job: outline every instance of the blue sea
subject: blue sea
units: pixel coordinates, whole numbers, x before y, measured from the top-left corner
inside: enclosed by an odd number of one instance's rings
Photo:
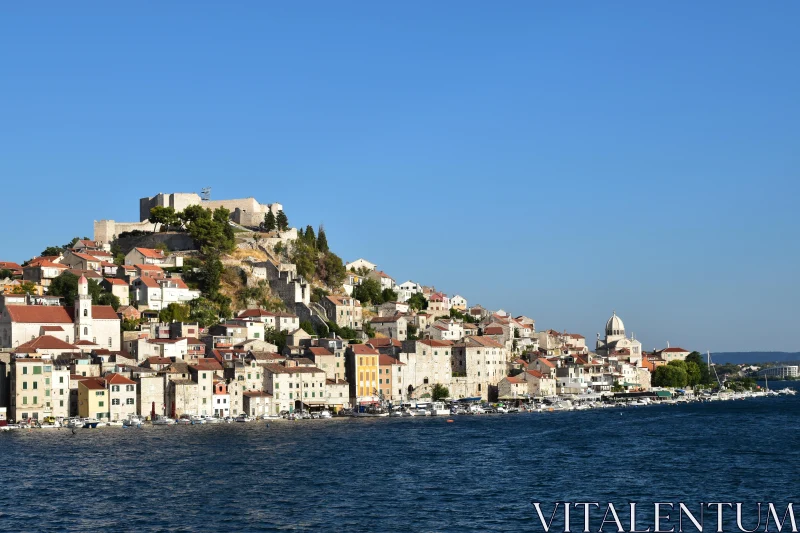
[[[0,433],[0,531],[335,531],[348,532],[429,531],[453,532],[544,531],[531,502],[538,501],[550,512],[554,501],[613,503],[619,507],[635,501],[644,508],[655,502],[746,502],[755,527],[756,502],[800,503],[800,395],[712,403],[533,414],[457,416],[452,424],[438,417],[280,421],[198,426],[148,427],[143,429],[103,428],[92,430],[27,430]],[[572,531],[582,531],[583,523],[576,516]],[[726,517],[726,530],[735,531]]]

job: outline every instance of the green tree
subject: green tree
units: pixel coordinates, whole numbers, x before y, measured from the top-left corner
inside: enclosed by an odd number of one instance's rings
[[[190,306],[176,303],[170,303],[167,307],[161,310],[159,314],[159,321],[164,323],[177,322],[188,322],[191,314]]]
[[[201,290],[205,295],[213,296],[219,291],[221,278],[224,267],[220,259],[219,253],[215,249],[203,248],[204,259],[197,274],[197,279]]]
[[[219,323],[220,317],[218,307],[214,302],[206,298],[202,297],[193,300],[189,302],[190,314],[190,319],[192,322],[196,322],[202,327],[208,327]]]
[[[49,246],[43,250],[40,255],[43,256],[56,256],[61,255],[64,251],[63,247],[53,246]]]
[[[379,305],[383,303],[381,287],[379,281],[369,278],[363,280],[361,284],[356,286],[353,290],[353,297],[363,303],[371,303],[374,305]]]
[[[317,249],[321,252],[326,254],[329,250],[329,246],[327,240],[326,234],[323,226],[321,224],[318,229],[317,238]]]
[[[113,258],[113,262],[118,265],[123,265],[124,263],[125,255],[122,249],[116,239],[111,245],[110,253],[112,254]]]
[[[326,297],[331,293],[319,287],[313,287],[310,298],[311,302],[319,303]]]
[[[316,331],[312,322],[305,320],[300,322],[300,328],[310,335],[317,335]]]
[[[410,308],[416,311],[427,309],[428,305],[428,301],[427,300],[422,293],[416,293],[411,296],[407,302]]]
[[[317,335],[320,339],[323,339],[328,337],[329,333],[329,328],[326,326],[322,324],[316,324],[315,327]]]
[[[701,383],[701,371],[699,366],[694,362],[686,362],[687,382],[687,386],[695,386]]]
[[[657,367],[653,375],[652,380],[653,386],[666,387],[681,388],[686,386],[688,381],[687,373],[685,368],[678,365],[667,364]]]
[[[346,269],[342,260],[339,256],[334,253],[329,251],[324,256],[322,263],[324,267],[325,274],[322,279],[328,286],[335,289],[341,287],[347,275]]]
[[[13,294],[34,294],[37,292],[36,285],[32,282],[28,281],[24,281],[19,285],[14,287],[12,291]],[[5,279],[1,271],[0,273],[0,279]]]
[[[277,227],[280,231],[284,231],[288,230],[289,226],[288,218],[283,210],[279,210],[279,211],[276,217],[276,221]]]
[[[270,343],[276,345],[279,353],[283,352],[287,344],[286,338],[288,334],[284,331],[276,330],[273,328],[267,328],[265,332],[265,340]]]
[[[410,340],[417,340],[419,339],[417,335],[418,331],[418,329],[416,325],[410,323],[408,324],[407,325],[407,339]]]
[[[138,330],[141,321],[138,319],[130,319],[124,318],[121,323],[121,331],[134,331]]]
[[[267,210],[269,211],[265,214],[264,223],[264,230],[268,232],[272,232],[277,228],[277,224],[275,214],[271,210]]]
[[[438,383],[434,385],[432,392],[432,397],[433,401],[438,401],[443,400],[449,397],[450,395],[449,389],[444,385]]]
[[[381,297],[383,302],[396,302],[398,298],[398,293],[392,289],[386,288],[382,292]]]
[[[713,381],[705,358],[697,351],[693,351],[687,356],[685,360],[687,364],[693,363],[697,365],[700,374],[697,384],[711,384]]]
[[[117,296],[109,292],[102,292],[99,296],[96,303],[99,305],[108,305],[112,307],[114,311],[117,311],[120,305],[120,301]]]
[[[11,278],[13,277],[13,273],[11,270],[7,269],[0,269],[0,279],[4,279]]]
[[[149,222],[154,224],[154,233],[156,230],[159,223],[164,226],[169,224],[177,219],[175,211],[173,207],[153,206],[150,211]]]
[[[309,246],[316,249],[316,236],[313,228],[311,225],[307,225],[305,231],[304,235],[304,239]]]

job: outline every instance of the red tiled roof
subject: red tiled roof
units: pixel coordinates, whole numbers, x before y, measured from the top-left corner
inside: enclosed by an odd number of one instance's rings
[[[544,376],[542,373],[536,370],[530,369],[532,370],[527,370],[526,372],[531,375],[538,378],[543,378]]]
[[[104,281],[108,282],[109,284],[114,285],[126,286],[129,284],[124,281],[124,280],[117,278],[104,278]]]
[[[59,326],[42,326],[41,329],[43,331],[64,331],[63,327]]]
[[[163,271],[163,269],[159,266],[155,265],[143,264],[137,264],[133,267],[139,270],[146,271]]]
[[[100,260],[95,257],[91,255],[83,253],[77,252],[71,252],[72,255],[79,258],[88,261],[97,262]]]
[[[48,349],[67,350],[75,350],[76,346],[65,342],[55,337],[48,335],[43,335],[19,346],[16,349],[23,353],[32,353],[26,350]]]
[[[402,363],[397,359],[385,354],[381,354],[379,357],[379,366],[400,365],[405,365]]]
[[[198,370],[213,371],[222,370],[222,367],[218,361],[212,358],[201,358],[195,364],[190,365],[193,369]]]
[[[67,269],[67,266],[49,261],[49,260],[42,259],[40,260],[34,261],[23,267],[24,269],[40,267],[49,268]]]
[[[488,327],[484,330],[484,334],[487,335],[502,335],[503,333],[503,328],[499,326],[494,326],[492,327]]]
[[[161,286],[155,279],[147,276],[144,276],[137,279],[134,283],[143,285],[149,288],[160,288]]]
[[[85,379],[79,382],[82,384],[88,389],[93,390],[104,390],[105,388],[103,381],[97,378],[88,378],[90,379]]]
[[[402,342],[397,339],[389,338],[370,338],[367,342],[376,348],[386,347],[390,346],[397,347],[402,347]]]
[[[536,360],[547,366],[553,368],[555,368],[555,364],[547,359],[543,358],[539,358]]]
[[[322,356],[328,356],[333,355],[329,350],[323,347],[310,347],[309,346],[308,351],[315,355]]]
[[[347,346],[352,350],[354,354],[359,355],[380,355],[378,351],[372,346],[368,344],[352,344]]]
[[[125,377],[119,374],[113,373],[115,374],[110,374],[105,377],[105,381],[109,384],[118,385],[127,385],[136,384],[136,382]]]
[[[663,352],[671,353],[682,352],[688,352],[688,350],[684,350],[683,348],[675,347],[669,347],[671,348],[666,348],[660,351]]]
[[[139,252],[143,256],[148,258],[159,259],[164,259],[164,254],[160,250],[145,248],[138,248],[138,247],[134,249]]]
[[[503,379],[506,379],[508,382],[518,384],[523,382],[518,378],[513,376],[512,376],[507,376]]]
[[[432,347],[449,347],[453,345],[452,341],[442,340],[427,339],[423,340],[417,341],[423,344]]]

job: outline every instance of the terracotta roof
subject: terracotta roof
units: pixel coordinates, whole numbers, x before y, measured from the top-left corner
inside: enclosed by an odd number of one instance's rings
[[[519,378],[512,376],[506,376],[504,379],[511,383],[518,384],[522,383],[522,382]]]
[[[50,268],[67,269],[68,267],[64,265],[52,262],[48,260],[40,259],[42,260],[35,261],[30,263],[22,268],[24,269],[41,267],[46,268]]]
[[[41,329],[43,331],[64,331],[64,328],[60,326],[42,326]]]
[[[102,380],[95,378],[88,378],[90,379],[85,379],[79,382],[82,384],[88,389],[93,390],[105,390],[105,386]]]
[[[158,259],[164,259],[164,254],[160,250],[145,248],[138,248],[138,247],[134,249],[145,257],[149,258]]]
[[[376,348],[383,348],[391,346],[396,347],[402,347],[402,342],[397,339],[389,338],[370,338],[367,342]]]
[[[488,327],[484,330],[484,334],[487,335],[501,335],[505,332],[503,332],[503,328],[499,326],[491,326],[493,327]]]
[[[72,315],[65,307],[57,306],[38,306],[16,305],[9,305],[6,308],[12,322],[21,323],[58,323],[73,324],[73,319]]]
[[[499,348],[503,348],[503,345],[492,339],[488,337],[476,336],[470,336],[465,338],[462,346],[473,347],[484,347]]]
[[[547,359],[543,358],[539,358],[536,360],[547,366],[553,368],[555,368],[555,364]]]
[[[117,278],[104,278],[104,282],[105,281],[112,285],[128,286],[128,283],[121,279]]]
[[[149,288],[160,288],[161,286],[155,279],[147,276],[144,276],[137,279],[134,283],[135,284],[143,285]]]
[[[275,316],[275,313],[268,312],[262,309],[247,309],[239,314],[237,318],[243,319],[244,318],[249,318],[271,316]]]
[[[72,255],[79,258],[88,261],[97,262],[100,260],[95,257],[91,255],[83,253],[77,252],[71,252]]]
[[[172,363],[172,359],[164,357],[154,356],[147,358],[147,362],[152,365],[152,364],[159,365],[168,365]]]
[[[197,360],[199,362],[189,365],[196,370],[215,371],[223,369],[219,362],[212,358],[205,358]]]
[[[308,351],[315,355],[320,356],[328,356],[333,355],[329,350],[323,347],[310,347],[309,346]]]
[[[394,358],[388,355],[382,354],[379,357],[379,366],[400,365],[405,365],[405,364]]]
[[[146,271],[158,271],[163,272],[163,270],[160,266],[156,265],[142,264],[135,264],[134,267],[135,268],[139,270]]]
[[[23,353],[32,353],[24,350],[36,350],[41,349],[45,350],[49,349],[66,350],[75,350],[76,346],[65,342],[55,337],[48,335],[43,335],[19,346],[15,349]]]
[[[311,367],[295,366],[287,367],[281,364],[272,363],[262,365],[265,369],[275,374],[302,373],[323,373],[323,371],[316,367]]]
[[[98,344],[91,342],[87,340],[80,340],[76,342],[75,341],[75,346],[94,346]]]
[[[682,352],[688,352],[688,350],[684,350],[683,348],[677,347],[669,347],[671,348],[666,348],[660,351],[663,352],[671,353]]]
[[[20,265],[14,262],[10,262],[0,261],[0,269],[19,270],[23,269]]]
[[[109,384],[118,385],[123,385],[121,384],[127,385],[136,384],[136,382],[125,377],[119,374],[113,373],[115,374],[110,374],[105,377],[105,381]]]
[[[389,317],[390,316],[380,317],[375,317],[371,319],[371,323],[392,323],[396,322],[404,316],[396,313],[396,315]]]
[[[347,346],[352,350],[354,354],[359,355],[380,355],[378,351],[372,346],[368,344],[352,344]]]
[[[243,391],[243,396],[252,397],[264,397],[271,398],[272,396],[273,395],[263,391],[245,391],[244,393]]]
[[[444,340],[425,339],[427,340],[423,340],[417,341],[425,345],[433,347],[449,347],[453,345],[452,341]]]
[[[530,369],[532,370],[527,370],[526,372],[531,375],[538,378],[543,378],[544,376],[545,375],[536,370]]]
[[[349,383],[345,380],[339,379],[326,379],[326,384],[329,385],[346,385]]]

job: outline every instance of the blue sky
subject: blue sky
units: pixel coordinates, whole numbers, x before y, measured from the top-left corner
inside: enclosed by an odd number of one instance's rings
[[[461,1],[388,3],[152,2],[125,6],[96,2],[4,6],[0,15],[0,171],[3,199],[0,259],[21,261],[78,234],[91,236],[93,219],[134,220],[140,196],[212,187],[214,198],[254,196],[263,202],[283,202],[292,224],[324,224],[332,247],[346,260],[364,256],[401,281],[411,278],[484,305],[534,317],[538,327],[581,332],[591,344],[614,308],[648,350],[669,343],[699,350],[800,350],[796,330],[800,315],[798,189],[800,128],[798,2],[706,2],[490,3]]]

